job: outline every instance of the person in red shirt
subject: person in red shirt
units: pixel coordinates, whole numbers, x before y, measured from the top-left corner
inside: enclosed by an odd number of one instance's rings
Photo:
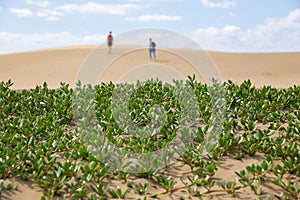
[[[112,50],[113,40],[112,31],[110,31],[107,37],[108,52],[110,54]]]

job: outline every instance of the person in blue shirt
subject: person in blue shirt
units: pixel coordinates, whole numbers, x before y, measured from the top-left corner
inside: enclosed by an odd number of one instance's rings
[[[151,37],[149,40],[149,57],[152,61],[152,57],[153,57],[155,61],[156,59],[156,45],[154,41],[152,41]]]

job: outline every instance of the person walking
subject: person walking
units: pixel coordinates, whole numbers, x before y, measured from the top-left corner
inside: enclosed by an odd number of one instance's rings
[[[110,31],[107,37],[108,52],[108,54],[111,54],[112,49],[113,41],[112,31]]]
[[[156,45],[154,41],[152,41],[151,37],[149,40],[149,57],[152,61],[152,55],[154,59],[155,61],[156,59]]]

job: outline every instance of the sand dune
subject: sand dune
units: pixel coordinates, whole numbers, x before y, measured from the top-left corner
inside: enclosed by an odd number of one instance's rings
[[[95,52],[96,45],[89,46],[67,47],[24,52],[0,55],[0,80],[3,81],[10,79],[14,82],[13,89],[31,88],[41,84],[46,81],[51,89],[59,86],[60,82],[65,82],[73,86],[81,66],[85,62],[87,57]],[[208,51],[207,53],[216,65],[221,77],[225,82],[229,79],[235,82],[240,83],[249,78],[258,88],[264,85],[270,85],[284,88],[300,84],[300,52],[276,53],[231,53]],[[101,56],[95,56],[98,62],[111,62],[110,67],[103,72],[101,81],[112,81],[116,82],[122,80],[139,79],[148,78],[143,76],[144,70],[136,71],[132,69],[144,66],[147,72],[154,71],[152,76],[156,76],[158,72],[154,70],[168,70],[171,72],[163,71],[161,73],[168,77],[183,78],[191,74],[196,74],[199,81],[206,77],[200,77],[188,61],[190,59],[183,59],[171,50],[158,49],[157,56],[157,62],[149,60],[148,53],[146,48],[141,48],[124,46],[114,47],[112,55],[107,54],[105,46],[97,49],[102,52]],[[191,55],[194,57],[200,56],[197,52],[190,50],[180,50],[183,57]],[[126,57],[121,52],[127,52]],[[150,64],[155,67],[149,68]],[[203,56],[205,52],[199,53]],[[176,76],[175,71],[179,72]],[[127,73],[127,77],[123,76]]]
[[[232,80],[239,83],[246,79],[250,79],[256,86],[260,87],[264,85],[270,85],[278,88],[282,87],[284,88],[300,84],[300,52],[280,53],[232,53],[210,52],[210,54],[217,64],[221,73],[225,80],[231,79]]]

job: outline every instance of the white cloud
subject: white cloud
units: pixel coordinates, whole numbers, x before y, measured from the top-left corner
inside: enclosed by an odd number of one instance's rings
[[[233,12],[229,12],[226,14],[221,16],[221,18],[226,18],[233,17],[237,16],[237,14]]]
[[[295,22],[297,21],[300,22],[300,9],[295,9],[294,11],[290,12],[290,13],[287,18],[287,20]]]
[[[40,7],[47,7],[49,5],[49,1],[47,0],[25,0],[26,4],[30,5],[34,5]]]
[[[119,15],[123,15],[130,11],[130,10],[134,10],[139,8],[141,7],[135,4],[115,4],[117,5],[109,4],[101,4],[93,2],[87,2],[89,3],[79,4],[64,4],[57,7],[58,10],[67,13],[72,13],[91,14],[108,14]]]
[[[164,15],[153,14],[151,15],[142,15],[137,18],[126,18],[127,21],[139,21],[143,22],[150,21],[177,21],[182,20],[182,17],[178,16]]]
[[[232,7],[236,4],[235,0],[224,0],[220,2],[217,2],[209,0],[201,0],[202,5],[209,8],[227,8]]]
[[[51,21],[57,21],[59,18],[60,17],[64,15],[64,13],[54,10],[46,9],[42,9],[44,10],[40,10],[35,14],[39,17],[45,18],[46,20]]]
[[[212,27],[204,28],[200,28],[195,32],[189,35],[194,39],[204,48],[206,49],[224,51],[300,51],[300,9],[293,10],[295,11],[290,12],[288,16],[280,18],[268,18],[265,23],[256,27],[252,29],[245,30],[241,30],[239,26],[226,26],[222,28]]]
[[[52,9],[42,9],[36,12],[36,16],[44,18],[49,21],[55,21],[59,20],[59,18],[67,14],[103,14],[120,15],[124,15],[128,13],[129,11],[134,10],[141,8],[149,7],[151,5],[147,4],[146,5],[128,4],[119,4],[115,5],[111,4],[103,4],[92,2],[87,2],[89,3],[77,4],[74,3],[70,4],[62,4]],[[33,1],[31,0],[26,0],[29,1]]]
[[[134,10],[145,7],[149,7],[149,4],[144,5],[142,6],[135,4],[119,4],[115,5],[111,4],[103,4],[92,2],[87,2],[89,3],[77,4],[74,3],[70,4],[62,4],[52,9],[44,9],[40,10],[35,14],[39,17],[45,18],[46,20],[51,21],[55,21],[59,20],[59,18],[67,14],[103,14],[120,15],[124,15],[128,13],[129,11]]]
[[[0,53],[17,52],[31,50],[47,48],[66,46],[72,46],[90,44],[100,44],[105,41],[106,35],[94,35],[76,36],[68,32],[50,33],[38,33],[28,34],[18,33],[0,32]]]
[[[11,10],[9,11],[13,13],[20,17],[29,17],[33,15],[32,11],[26,8],[22,9],[16,8],[9,9]]]

